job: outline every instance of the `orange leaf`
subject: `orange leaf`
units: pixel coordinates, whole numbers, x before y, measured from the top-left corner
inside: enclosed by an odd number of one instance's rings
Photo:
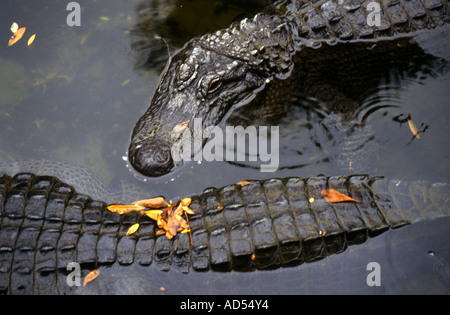
[[[406,118],[409,126],[410,130],[417,139],[421,139],[420,138],[419,132],[416,126],[412,121],[409,116]]]
[[[87,274],[83,281],[83,287],[85,287],[87,283],[91,282],[93,280],[100,274],[100,270],[94,270]]]
[[[190,121],[191,120],[187,120],[187,121],[177,124],[172,130],[171,132],[177,133],[182,131],[187,128],[188,125]]]
[[[163,229],[161,229],[157,231],[155,235],[156,236],[158,236],[166,234],[166,231]]]
[[[37,34],[33,34],[29,39],[27,44],[28,46],[32,44],[35,39],[36,35]]]
[[[110,211],[116,213],[120,215],[134,211],[137,211],[145,209],[147,207],[143,207],[139,205],[111,205],[106,208]]]
[[[135,201],[134,200],[133,204],[139,205],[144,207],[156,209],[166,207],[168,206],[168,204],[164,199],[163,197],[156,197],[154,198],[146,199]]]
[[[18,29],[11,37],[9,41],[8,46],[10,46],[14,44],[21,39],[24,33],[25,33],[26,27],[21,27],[23,28]]]
[[[321,193],[324,198],[327,202],[338,202],[351,201],[358,202],[358,201],[352,198],[333,189],[323,189]]]
[[[140,223],[136,223],[132,225],[128,230],[126,234],[128,236],[136,232],[140,225],[138,224]]]
[[[171,234],[168,230],[165,234],[166,236],[169,240],[173,238],[175,235]]]
[[[252,182],[253,181],[247,181],[246,180],[236,183],[236,185],[243,186]]]

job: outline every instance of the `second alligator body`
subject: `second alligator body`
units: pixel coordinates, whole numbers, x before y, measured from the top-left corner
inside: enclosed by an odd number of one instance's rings
[[[387,230],[425,219],[444,217],[449,215],[450,190],[447,183],[432,184],[422,181],[411,182],[356,176],[271,179],[263,181],[253,181],[243,185],[231,185],[218,189],[214,188],[206,189],[202,194],[193,196],[190,208],[196,213],[189,218],[192,235],[192,245],[188,234],[179,234],[171,240],[163,236],[156,237],[157,226],[152,220],[134,213],[120,216],[107,210],[105,202],[92,200],[89,196],[77,193],[72,187],[51,176],[36,176],[27,172],[11,177],[4,174],[0,179],[0,293],[16,294],[70,293],[75,289],[66,283],[68,263],[75,262],[89,270],[115,264],[125,267],[135,263],[144,266],[154,264],[164,271],[175,269],[182,272],[215,270],[224,271],[234,270],[245,271],[290,266],[319,259],[345,250],[348,245],[363,243],[369,236],[377,235]],[[358,203],[326,203],[320,192],[326,188],[333,188],[358,200]],[[127,229],[138,221],[141,226],[135,234],[126,236]]]

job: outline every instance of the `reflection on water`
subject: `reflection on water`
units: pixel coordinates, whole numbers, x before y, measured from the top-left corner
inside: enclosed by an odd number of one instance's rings
[[[4,41],[0,54],[0,161],[19,159],[57,159],[82,165],[91,169],[107,183],[116,178],[139,185],[151,195],[163,194],[170,198],[191,193],[198,193],[208,186],[220,186],[250,178],[258,179],[272,177],[298,176],[309,177],[317,174],[336,175],[338,171],[335,162],[343,143],[369,125],[372,136],[365,142],[377,144],[377,159],[372,161],[362,170],[371,174],[410,179],[426,179],[432,181],[449,181],[448,161],[450,157],[448,107],[450,77],[444,62],[437,66],[418,62],[408,66],[401,76],[378,83],[373,90],[359,92],[364,95],[352,122],[354,128],[347,128],[343,134],[332,132],[323,120],[328,114],[317,106],[320,100],[304,93],[298,97],[299,101],[280,119],[280,169],[274,173],[261,173],[258,168],[247,164],[232,164],[224,162],[192,163],[179,172],[145,182],[137,181],[128,169],[124,160],[134,124],[147,108],[148,103],[158,84],[163,65],[167,57],[167,48],[157,36],[166,38],[172,50],[181,46],[184,41],[207,30],[225,26],[246,11],[234,1],[190,1],[193,5],[179,6],[179,1],[106,0],[102,1],[79,1],[82,8],[82,27],[70,27],[66,25],[66,2],[46,0],[32,1],[6,1],[0,3],[0,36]],[[424,52],[449,60],[448,32],[441,35],[437,42],[425,37],[420,42]],[[24,38],[12,47],[5,47],[10,35],[9,26],[15,21],[37,35],[35,42],[28,47]],[[395,118],[409,115],[422,132],[421,139],[415,139],[404,121]],[[199,4],[210,12],[200,17],[206,23],[200,26],[192,21],[198,13]]]

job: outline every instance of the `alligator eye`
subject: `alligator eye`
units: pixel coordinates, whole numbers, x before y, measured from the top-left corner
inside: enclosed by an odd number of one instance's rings
[[[208,94],[212,93],[218,90],[222,85],[222,83],[219,78],[214,78],[210,83],[208,89]]]

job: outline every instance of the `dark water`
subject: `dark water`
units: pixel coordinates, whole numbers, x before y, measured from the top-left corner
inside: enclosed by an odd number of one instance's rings
[[[149,196],[162,194],[171,197],[200,192],[208,186],[222,186],[249,178],[256,179],[291,176],[335,175],[339,172],[330,157],[338,148],[318,126],[323,116],[321,111],[302,106],[296,107],[280,121],[280,169],[273,173],[263,173],[245,163],[238,165],[224,162],[194,163],[176,173],[143,182],[137,180],[129,170],[124,159],[135,122],[144,113],[159,82],[167,56],[167,47],[159,37],[166,39],[172,53],[191,37],[226,26],[234,20],[257,8],[256,4],[264,1],[193,1],[122,1],[118,0],[78,1],[81,7],[81,27],[69,27],[66,23],[68,2],[44,0],[36,1],[17,1],[3,0],[0,4],[0,36],[4,43],[0,51],[0,161],[20,159],[56,159],[76,163],[92,169],[107,183],[118,177],[134,184],[138,184],[148,191]],[[368,174],[409,179],[425,179],[431,181],[449,181],[450,131],[447,121],[449,115],[450,77],[446,67],[442,65],[438,70],[425,68],[414,75],[401,78],[394,85],[380,86],[377,92],[364,101],[360,115],[371,126],[375,136],[372,140],[380,148],[377,161],[364,170]],[[432,40],[418,39],[420,45],[426,52],[450,61],[449,46]],[[11,33],[9,29],[13,21],[28,28],[23,38],[12,47],[6,47]],[[421,132],[421,139],[415,139],[405,122],[398,122],[409,115]],[[446,247],[443,265],[448,269],[448,244],[445,242],[436,246]],[[26,45],[27,39],[36,32],[37,38],[31,46]],[[345,284],[338,282],[336,292]],[[418,267],[418,273],[425,271]],[[389,254],[383,258],[389,260]]]

